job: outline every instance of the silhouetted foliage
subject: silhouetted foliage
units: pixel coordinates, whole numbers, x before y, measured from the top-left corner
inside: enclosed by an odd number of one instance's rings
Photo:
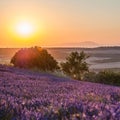
[[[120,85],[120,73],[111,71],[103,71],[99,72],[96,76],[97,82],[103,83],[106,84],[116,85]]]
[[[101,71],[97,73],[93,72],[88,72],[90,73],[85,74],[84,79],[85,80],[87,81],[100,83],[105,84],[115,85],[120,86],[120,72],[109,71],[105,70],[107,71]]]
[[[93,72],[87,72],[89,73],[85,73],[84,77],[84,81],[95,82],[97,82],[96,77],[97,73]]]
[[[15,53],[15,54],[11,60],[11,63],[15,65],[14,66],[22,68],[36,68],[43,71],[53,71],[58,69],[59,68],[58,65],[57,61],[47,52],[48,51],[39,47],[35,47],[33,48],[28,48],[22,49]]]
[[[86,61],[86,60],[88,57],[83,51],[79,53],[77,52],[73,52],[66,58],[66,62],[65,63],[61,63],[61,66],[64,73],[69,76],[75,79],[81,80],[83,75],[84,75],[84,73],[88,72],[88,65]]]

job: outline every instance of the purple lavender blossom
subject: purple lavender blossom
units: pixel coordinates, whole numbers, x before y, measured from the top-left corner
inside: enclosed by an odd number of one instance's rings
[[[0,120],[6,119],[7,120],[64,120],[62,119],[69,120],[104,120],[120,120],[120,88],[111,86],[93,83],[76,81],[77,80],[71,80],[66,78],[62,78],[47,74],[36,73],[26,70],[22,70],[15,68],[10,67],[0,66]]]

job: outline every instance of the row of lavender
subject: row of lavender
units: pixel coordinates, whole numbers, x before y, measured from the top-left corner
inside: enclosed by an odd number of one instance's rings
[[[116,87],[108,86],[99,84],[83,82],[61,78],[46,74],[47,75],[35,73],[24,70],[22,70],[0,66],[0,120],[64,120],[62,119],[69,120],[82,120],[80,119],[87,120],[120,120],[120,88]]]

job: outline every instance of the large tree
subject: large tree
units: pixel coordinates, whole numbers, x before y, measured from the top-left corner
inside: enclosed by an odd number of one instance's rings
[[[51,56],[52,55],[48,53],[47,50],[43,49],[39,47],[35,47],[33,48],[29,48],[21,49],[17,52],[16,52],[14,56],[12,57],[11,62],[14,66],[22,68],[36,68],[43,71],[53,71],[58,69],[59,68],[58,65],[57,61]]]
[[[64,73],[69,76],[75,79],[81,80],[83,75],[88,71],[88,65],[86,61],[86,60],[88,57],[83,51],[79,53],[77,52],[73,52],[66,58],[66,62],[61,63],[61,66]]]

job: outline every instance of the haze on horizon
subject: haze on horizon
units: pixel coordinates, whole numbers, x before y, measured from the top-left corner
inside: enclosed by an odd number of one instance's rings
[[[76,47],[79,43],[87,41],[91,41],[97,43],[101,45],[120,45],[120,0],[1,0],[0,3],[0,47],[22,47],[38,45],[39,46],[70,46],[73,42]],[[17,32],[16,27],[21,25],[21,21],[26,21],[27,25],[26,24],[27,28],[26,29],[23,25],[23,28],[19,28]],[[25,33],[29,34],[26,38]],[[28,28],[32,28],[31,30],[27,30]],[[24,31],[24,29],[26,30],[28,31]]]

